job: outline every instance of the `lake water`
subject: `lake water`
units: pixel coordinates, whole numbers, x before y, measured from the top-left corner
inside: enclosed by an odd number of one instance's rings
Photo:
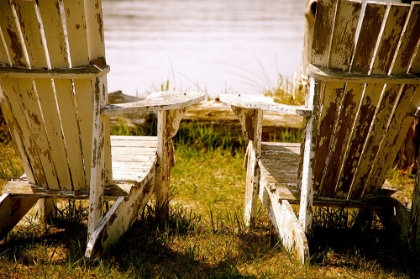
[[[121,89],[125,94],[142,96],[158,88],[169,80],[170,88],[189,90],[202,90],[207,92],[209,96],[215,97],[224,92],[233,92],[257,94],[279,82],[279,75],[292,78],[296,71],[300,71],[303,36],[304,17],[303,13],[305,0],[130,0],[103,0],[107,62],[112,67],[108,79],[109,93]]]

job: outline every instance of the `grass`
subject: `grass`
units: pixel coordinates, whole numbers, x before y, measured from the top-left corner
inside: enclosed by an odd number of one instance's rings
[[[333,230],[320,227],[315,231],[316,239],[312,248],[315,252],[311,263],[303,267],[287,254],[279,242],[263,208],[258,205],[256,227],[249,231],[242,222],[245,173],[242,167],[245,143],[241,140],[234,142],[224,138],[238,132],[229,129],[218,137],[212,136],[212,128],[194,124],[193,128],[184,126],[176,140],[176,166],[172,169],[170,218],[164,225],[155,222],[153,205],[149,205],[123,238],[101,258],[90,261],[83,257],[86,235],[86,212],[82,204],[71,203],[61,211],[61,218],[52,225],[39,226],[35,216],[29,216],[0,243],[0,277],[11,278],[288,278],[408,278],[414,273],[410,261],[398,258],[379,231],[357,234],[350,229]],[[10,145],[1,147],[2,152],[11,152]],[[21,170],[17,168],[7,174]]]
[[[179,132],[174,139],[176,147],[176,164],[171,173],[170,201],[170,217],[165,224],[156,223],[154,204],[149,204],[126,234],[99,259],[86,260],[83,255],[86,244],[86,204],[79,202],[60,201],[63,205],[59,212],[59,218],[49,225],[40,225],[36,215],[28,215],[0,244],[0,278],[338,278],[411,278],[417,274],[419,266],[408,253],[403,255],[396,253],[390,244],[388,236],[377,226],[363,232],[351,228],[348,224],[354,217],[355,212],[329,208],[319,209],[311,245],[312,257],[311,262],[303,267],[286,252],[279,241],[264,209],[258,204],[255,228],[248,229],[242,221],[245,184],[245,171],[242,167],[246,142],[238,129],[230,127],[214,132],[215,127],[183,122]],[[3,185],[8,178],[20,176],[22,170],[12,144],[0,144],[0,177]],[[156,126],[156,119],[151,117],[147,128],[132,130],[122,124],[112,131],[116,134],[152,134]],[[271,139],[276,140],[300,142],[300,131],[286,130],[279,135],[275,134]],[[390,175],[403,191],[411,186],[412,179],[395,171]],[[292,102],[299,102],[295,94]]]

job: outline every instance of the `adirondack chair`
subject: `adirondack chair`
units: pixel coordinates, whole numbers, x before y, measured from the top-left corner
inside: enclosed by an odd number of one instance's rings
[[[319,0],[317,8],[309,69],[310,83],[305,106],[289,106],[276,103],[269,97],[235,94],[220,95],[220,100],[229,104],[240,119],[244,133],[249,140],[247,151],[247,172],[245,204],[245,222],[250,226],[254,221],[256,200],[260,198],[285,248],[295,254],[302,263],[309,259],[308,239],[311,235],[311,228],[314,206],[331,206],[361,208],[365,210],[374,209],[385,226],[398,231],[397,239],[404,245],[407,241],[409,217],[407,208],[395,196],[395,192],[383,187],[395,157],[420,104],[420,54],[417,50],[420,36],[420,2],[410,5],[363,3],[356,1],[337,1]],[[304,116],[303,144],[261,142],[263,111],[271,111]],[[290,204],[299,204],[299,217],[295,214]]]
[[[101,2],[97,1],[56,0],[52,1],[0,1],[0,84],[1,108],[21,157],[25,173],[24,177],[7,182],[0,200],[0,238],[4,237],[34,205],[40,199],[89,199],[87,258],[97,254],[116,241],[129,227],[155,191],[157,208],[161,210],[161,217],[165,218],[168,213],[168,190],[172,150],[171,139],[175,134],[187,106],[205,99],[202,93],[162,92],[153,93],[144,101],[118,105],[107,105],[107,89],[106,76],[110,68],[106,66]],[[158,112],[158,137],[110,136],[108,121],[109,116],[136,112]],[[114,200],[112,207],[105,213],[103,204],[104,199]]]

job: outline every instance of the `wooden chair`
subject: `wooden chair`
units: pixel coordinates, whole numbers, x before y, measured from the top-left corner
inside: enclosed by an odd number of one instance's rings
[[[254,222],[256,200],[259,195],[283,244],[288,251],[293,251],[303,263],[309,259],[308,238],[311,233],[313,206],[331,206],[375,209],[385,226],[398,230],[399,241],[404,246],[407,242],[409,216],[407,208],[391,195],[395,192],[383,187],[385,181],[401,144],[420,104],[420,54],[417,50],[420,36],[420,2],[410,5],[394,4],[390,5],[370,3],[364,4],[358,1],[338,1],[320,0],[317,7],[310,62],[308,73],[310,77],[310,86],[305,106],[300,107],[277,104],[271,98],[259,96],[246,96],[242,94],[228,94],[220,96],[221,101],[229,103],[241,122],[244,133],[250,141],[247,150],[247,173],[245,207],[245,221],[249,226]],[[303,144],[261,142],[263,111],[273,111],[304,116]],[[299,217],[295,215],[290,204],[299,204]]]
[[[1,108],[21,157],[25,173],[24,177],[7,182],[0,200],[0,238],[4,237],[32,207],[38,200],[44,198],[89,199],[87,258],[100,252],[114,242],[128,229],[155,191],[157,207],[164,219],[168,213],[168,191],[172,152],[171,139],[176,133],[186,107],[204,99],[204,95],[200,93],[162,92],[154,93],[142,102],[108,106],[106,75],[109,71],[105,58],[102,10],[100,1],[54,0],[47,1],[0,1],[0,86]],[[158,137],[110,136],[108,116],[135,112],[158,112]],[[107,213],[103,211],[103,202],[107,198],[115,201]]]

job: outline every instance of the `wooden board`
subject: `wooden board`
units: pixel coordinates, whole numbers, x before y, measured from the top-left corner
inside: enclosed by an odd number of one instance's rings
[[[134,182],[142,182],[154,167],[157,161],[157,137],[119,136],[111,136],[112,148],[113,170],[115,181],[110,185],[106,186],[104,196],[109,197],[120,195],[126,195],[130,192],[130,188]],[[14,197],[22,197],[32,195],[37,198],[49,197],[62,198],[69,198],[86,199],[89,195],[88,189],[84,190],[52,190],[47,188],[37,187],[33,185],[26,179],[19,179],[8,182],[3,192],[9,194]],[[154,143],[155,148],[149,147],[150,143]],[[125,142],[130,142],[131,144],[127,146]],[[137,145],[134,144],[136,141]]]

